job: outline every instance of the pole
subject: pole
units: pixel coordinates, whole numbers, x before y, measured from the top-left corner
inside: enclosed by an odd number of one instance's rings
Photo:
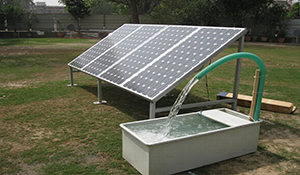
[[[236,110],[237,104],[237,99],[239,88],[240,77],[242,62],[242,58],[238,58],[240,59],[237,59],[236,64],[236,68],[235,77],[233,93],[233,99],[235,100],[234,103],[233,103],[231,108],[234,110]],[[244,36],[242,36],[239,40],[239,45],[238,52],[243,52],[244,44]]]
[[[98,93],[98,101],[92,103],[95,104],[106,104],[108,103],[104,100],[102,100],[102,80],[100,79],[98,79],[97,91]]]
[[[74,84],[73,81],[73,69],[74,68],[70,67],[70,84],[66,86],[77,86],[77,84]]]

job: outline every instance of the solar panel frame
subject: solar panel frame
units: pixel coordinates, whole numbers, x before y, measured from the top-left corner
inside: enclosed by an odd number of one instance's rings
[[[246,33],[246,29],[242,28],[218,27],[194,26],[170,25],[160,25],[138,24],[125,24],[89,49],[69,63],[69,66],[91,75],[99,79],[119,87],[152,102],[156,102],[187,78],[213,58],[227,47]],[[209,32],[215,30],[222,30],[237,31],[234,35],[229,37],[226,42],[217,47],[209,54],[198,63],[193,66],[188,65],[188,60],[184,63],[188,66],[179,70],[184,73],[175,79],[177,80],[169,80],[165,83],[163,88],[157,83],[161,80],[155,79],[154,81],[155,74],[151,75],[155,69],[153,66],[159,66],[162,58],[169,55],[174,56],[183,56],[194,49],[192,48],[187,48],[190,50],[181,50],[179,54],[175,49],[180,50],[180,47],[184,48],[183,44],[192,41],[197,42],[197,33],[204,31]],[[157,27],[161,29],[151,36],[141,41],[139,45],[128,50],[128,52],[108,66],[102,70],[100,74],[94,73],[86,69],[89,65],[93,65],[97,70],[97,59],[113,50],[127,41],[132,36],[138,33],[143,27],[146,28]],[[127,27],[133,27],[134,29],[126,37],[114,42],[106,51],[101,52],[101,54],[82,67],[78,67],[74,64],[75,60],[80,58],[92,51],[95,45],[99,45],[103,42],[110,39],[110,37],[121,31]],[[138,63],[136,63],[138,57],[145,57],[150,55],[149,50],[154,50],[156,46],[164,50],[158,54],[153,58],[142,66]],[[169,42],[169,47],[159,47],[159,44],[153,42],[157,38],[162,41],[170,39],[169,40],[174,41],[173,44]],[[179,29],[192,30],[188,34],[178,36],[180,32],[170,33],[170,29]],[[151,92],[147,94],[143,93],[145,89],[150,87],[154,89],[157,88],[160,92]],[[135,80],[139,80],[135,88],[128,85]],[[206,33],[207,35],[204,34],[208,41],[214,35],[210,33]],[[148,78],[143,80],[137,78],[144,75]],[[167,68],[173,70],[179,67],[173,66]],[[148,84],[154,83],[153,87],[150,86],[144,87]],[[211,47],[205,46],[207,47],[202,49],[211,49]],[[123,75],[121,71],[128,71]],[[170,75],[167,69],[166,74]],[[134,71],[129,71],[131,67]],[[148,77],[147,73],[152,76]],[[199,42],[201,42],[201,38],[199,38]],[[205,45],[209,43],[201,43]],[[96,66],[92,64],[96,63]]]

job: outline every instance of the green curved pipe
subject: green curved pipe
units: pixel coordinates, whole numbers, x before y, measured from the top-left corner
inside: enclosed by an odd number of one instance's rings
[[[259,85],[258,83],[257,97],[256,102],[253,119],[254,121],[258,121],[259,119],[259,117],[261,106],[262,95],[264,86],[266,71],[265,65],[264,64],[262,60],[257,56],[253,54],[244,52],[238,52],[240,53],[235,53],[224,57],[214,62],[210,65],[208,66],[196,75],[195,77],[199,80],[212,71],[216,68],[225,63],[232,60],[242,58],[247,58],[252,60],[255,61],[258,66],[260,70]]]

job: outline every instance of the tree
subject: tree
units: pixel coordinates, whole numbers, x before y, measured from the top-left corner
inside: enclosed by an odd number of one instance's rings
[[[78,28],[78,33],[80,33],[81,29],[81,19],[83,19],[85,15],[90,15],[91,9],[91,2],[87,0],[61,0],[59,1],[65,5],[65,9],[74,17],[77,22]]]
[[[8,5],[17,6],[21,8],[26,11],[29,11],[30,7],[30,6],[34,5],[34,4],[33,0],[1,0],[0,6],[2,10],[3,9],[6,8],[4,7]]]
[[[250,0],[217,0],[218,4],[223,7],[225,15],[230,16],[232,17],[233,21],[233,26],[246,27],[250,27],[253,18],[252,16],[259,10],[263,8],[261,7],[268,6],[274,2],[274,0],[254,0],[256,1]]]
[[[24,16],[25,24],[29,32],[31,32],[33,24],[38,23],[36,22],[40,22],[39,21],[35,13],[34,14],[31,10],[27,12],[25,12]]]
[[[137,7],[137,3],[136,0],[130,0],[130,6],[132,17],[132,23],[137,23],[138,24],[139,23],[139,19]]]
[[[296,18],[300,19],[300,2],[295,3],[292,7],[291,10],[288,15],[289,18],[295,18],[296,20]]]
[[[131,13],[132,23],[139,23],[139,19],[137,5],[137,0],[110,0],[111,2],[120,3],[118,4],[123,4],[124,6],[128,6],[130,9]]]
[[[220,17],[222,13],[222,11],[218,6],[216,2],[217,1],[209,0],[194,0],[186,4],[182,9],[183,10],[179,10],[178,19],[179,20],[181,24],[187,24],[198,25],[202,26],[203,25],[207,26],[218,25],[218,20]]]
[[[154,8],[150,15],[152,19],[159,23],[180,23],[178,19],[180,11],[183,7],[184,9],[188,3],[188,1],[184,0],[162,0],[160,4]]]
[[[4,9],[4,13],[5,17],[8,22],[8,23],[12,23],[12,24],[14,31],[15,33],[17,29],[17,24],[22,18],[24,11],[23,9],[17,6],[9,5],[7,5]]]
[[[108,14],[115,13],[116,11],[117,6],[112,2],[105,0],[93,0],[91,6],[92,6],[92,10],[91,13],[94,14]]]
[[[216,0],[162,0],[160,5],[155,7],[151,14],[150,14],[153,19],[160,23],[175,23],[180,24],[201,25],[218,25],[218,20],[222,13],[222,9],[218,5]]]
[[[288,25],[286,24],[287,16],[287,12],[283,4],[275,3],[271,5],[273,6],[264,6],[263,10],[262,8],[263,13],[261,15],[263,19],[264,31],[264,35],[270,37],[271,37],[275,36],[276,30],[277,26],[278,27],[283,30],[283,28]]]
[[[123,5],[121,6],[117,6],[122,8],[118,10],[121,11],[127,11],[126,8],[130,9],[132,23],[139,23],[139,14],[150,14],[153,9],[157,6],[159,5],[161,0],[109,0],[112,2]],[[102,1],[100,0],[94,0],[97,1]]]
[[[2,0],[0,4],[0,10],[1,22],[6,21],[10,25],[8,26],[13,26],[14,31],[16,31],[17,30],[16,26],[20,21],[22,18],[24,13],[29,10],[29,7],[33,4],[34,4],[32,0]],[[4,26],[3,24],[2,26]]]

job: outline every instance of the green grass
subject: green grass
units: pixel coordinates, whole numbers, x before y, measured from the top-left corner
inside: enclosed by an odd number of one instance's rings
[[[66,64],[99,40],[69,39],[42,39],[0,39],[0,98],[0,174],[18,174],[35,172],[41,174],[140,174],[133,167],[122,158],[122,136],[119,124],[131,121],[147,119],[149,107],[148,102],[132,94],[113,86],[103,88],[104,99],[108,101],[108,105],[92,105],[97,99],[97,80],[91,76],[81,73],[74,73],[74,80],[78,87],[68,87],[69,81],[69,68]],[[261,118],[267,122],[262,122],[258,151],[254,153],[192,170],[195,174],[240,174],[251,172],[259,174],[271,173],[286,174],[297,174],[300,169],[299,161],[300,151],[299,143],[300,135],[300,118],[299,111],[293,114],[285,114],[266,111],[261,111]],[[280,100],[291,102],[299,108],[300,104],[300,65],[300,46],[250,44],[246,43],[244,50],[255,54],[262,58],[267,68],[267,75],[264,93],[264,98]],[[235,69],[235,61],[231,61],[208,74],[209,96],[211,100],[215,100],[217,94],[222,91],[232,92]],[[253,61],[244,59],[239,92],[243,94],[251,95],[253,87],[253,77],[257,67]],[[197,83],[190,93],[186,101],[190,103],[207,100],[207,91],[205,87],[205,78]],[[180,91],[188,81],[188,79],[171,91],[174,97],[164,98],[158,102],[158,106],[172,105]],[[216,59],[237,51],[237,45],[233,44],[216,57]],[[239,111],[248,113],[250,108],[238,107]],[[183,113],[201,109],[182,110]],[[164,116],[168,113],[162,113],[157,116]]]
[[[40,45],[48,45],[60,43],[62,44],[79,43],[85,43],[90,44],[95,42],[93,40],[83,39],[70,39],[52,38],[25,38],[27,39],[21,38],[15,38],[13,39],[0,39],[0,46],[7,46],[18,45],[20,46],[25,45],[29,46]]]

